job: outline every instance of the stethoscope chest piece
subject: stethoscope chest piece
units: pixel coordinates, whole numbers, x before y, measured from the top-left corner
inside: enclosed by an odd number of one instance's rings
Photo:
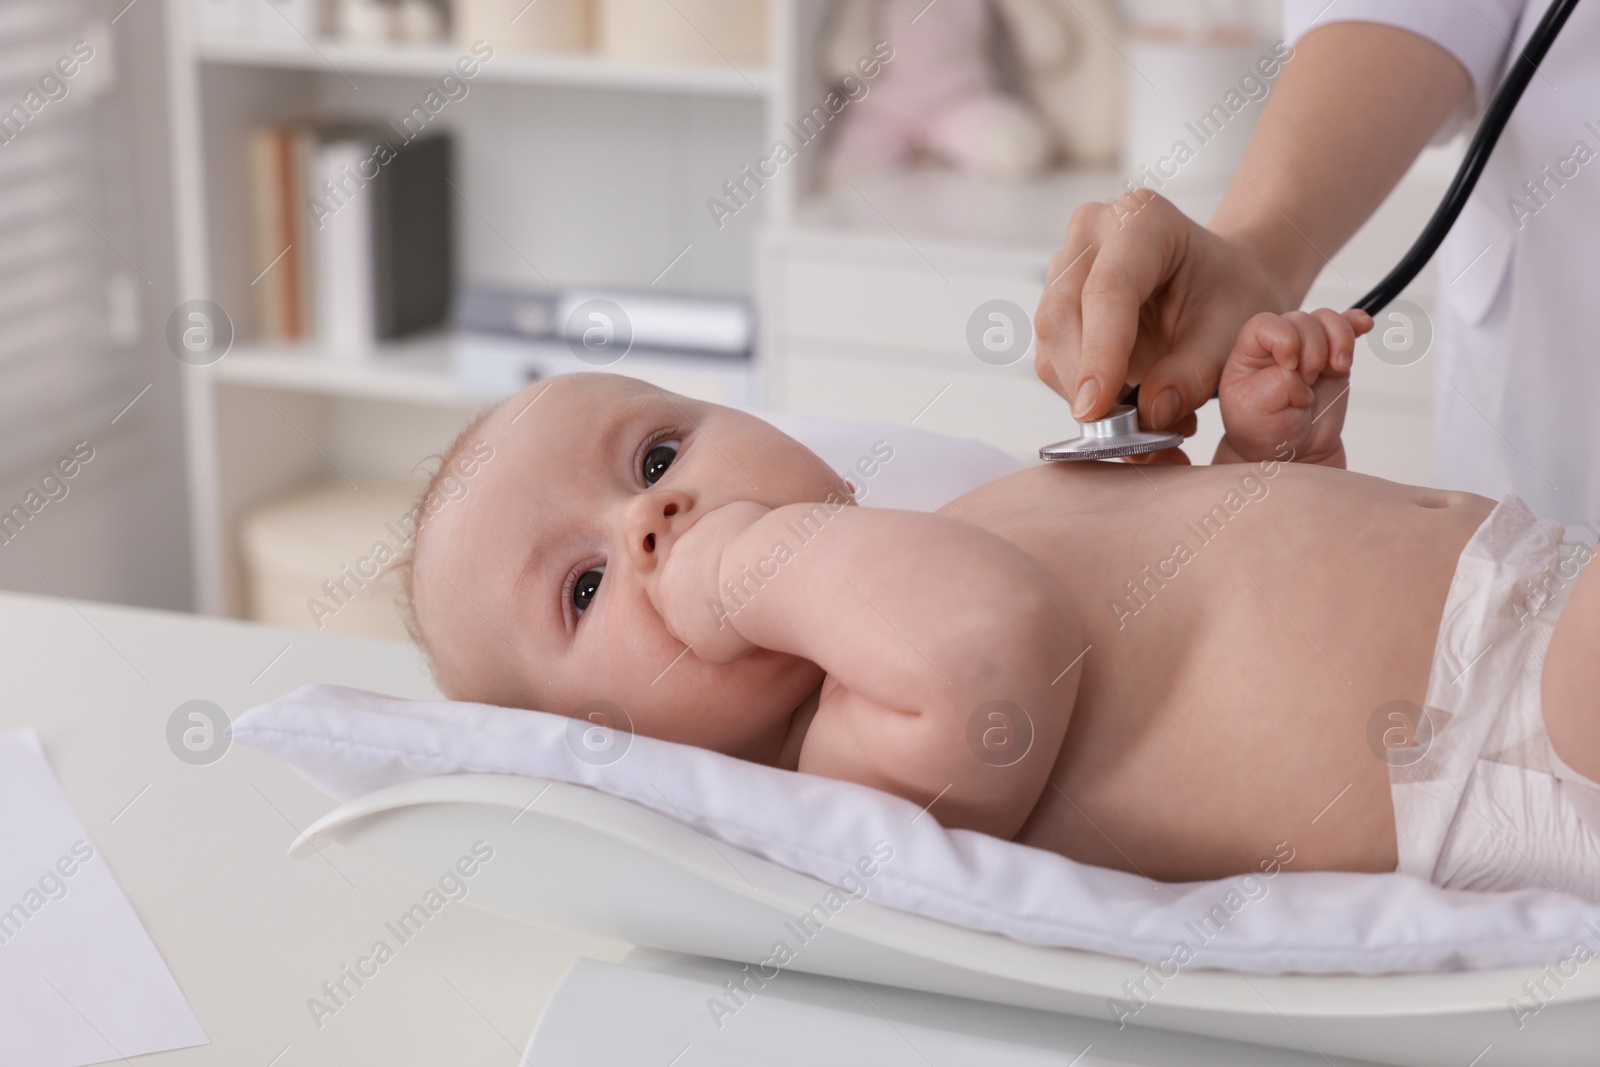
[[[1140,430],[1138,423],[1137,407],[1125,403],[1112,409],[1105,418],[1081,424],[1082,436],[1040,448],[1041,459],[1049,461],[1072,461],[1107,459],[1159,451],[1181,445],[1184,437],[1178,432],[1152,432]]]

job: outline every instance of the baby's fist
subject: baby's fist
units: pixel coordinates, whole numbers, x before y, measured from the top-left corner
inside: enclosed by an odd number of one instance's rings
[[[647,584],[650,598],[671,634],[687,645],[698,658],[711,663],[728,663],[740,658],[756,648],[730,624],[721,589],[723,563],[730,543],[770,510],[751,501],[737,501],[705,512],[668,546],[654,581]]]
[[[1244,461],[1292,458],[1301,462],[1343,464],[1341,435],[1356,337],[1372,329],[1372,318],[1355,308],[1342,314],[1322,308],[1314,313],[1258,314],[1243,325],[1219,382],[1219,398],[1225,430],[1224,442]]]

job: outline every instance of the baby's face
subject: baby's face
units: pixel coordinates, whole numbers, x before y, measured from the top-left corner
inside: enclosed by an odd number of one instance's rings
[[[591,373],[558,377],[534,385],[492,412],[477,434],[494,452],[466,482],[467,491],[428,519],[418,540],[413,584],[415,611],[442,687],[450,697],[571,714],[589,700],[610,701],[627,713],[637,733],[765,761],[775,758],[793,710],[820,682],[823,672],[807,660],[762,649],[728,665],[705,664],[669,633],[646,593],[646,577],[661,566],[680,533],[708,511],[739,500],[770,506],[850,497],[848,486],[814,454],[758,418],[720,406],[688,399],[619,375]]]

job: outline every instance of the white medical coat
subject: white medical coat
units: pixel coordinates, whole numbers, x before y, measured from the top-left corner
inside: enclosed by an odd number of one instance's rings
[[[1437,257],[1439,296],[1435,308],[1435,483],[1497,498],[1515,492],[1539,514],[1566,523],[1572,537],[1600,538],[1600,0],[1579,3],[1518,105],[1477,187]],[[1542,0],[1285,0],[1285,31],[1290,42],[1330,21],[1369,21],[1408,29],[1436,42],[1463,63],[1473,82],[1472,100],[1440,133],[1437,141],[1477,122],[1514,60],[1548,6]]]

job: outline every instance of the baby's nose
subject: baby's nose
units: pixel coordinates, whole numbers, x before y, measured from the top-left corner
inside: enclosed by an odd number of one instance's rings
[[[643,494],[630,503],[625,532],[628,553],[634,565],[641,573],[648,572],[659,566],[682,523],[686,522],[685,514],[689,509],[690,501],[680,493],[663,491]]]

